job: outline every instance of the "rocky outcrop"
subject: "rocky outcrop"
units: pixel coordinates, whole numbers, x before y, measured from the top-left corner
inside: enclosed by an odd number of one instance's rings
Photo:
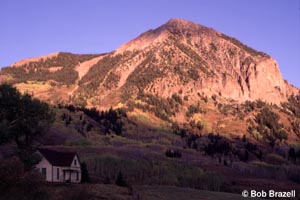
[[[276,61],[265,53],[259,52],[243,44],[235,39],[218,32],[210,28],[205,27],[183,19],[172,19],[157,29],[145,32],[135,39],[121,46],[115,53],[122,53],[128,51],[140,51],[140,54],[147,55],[154,55],[159,64],[151,66],[164,74],[160,77],[157,77],[143,89],[148,92],[154,92],[158,95],[169,96],[180,88],[189,88],[193,89],[194,93],[203,93],[207,95],[220,94],[224,97],[234,99],[240,101],[261,99],[269,102],[278,104],[281,102],[286,101],[288,96],[298,92],[297,88],[284,81],[282,77]],[[196,79],[190,78],[187,80],[172,71],[172,66],[178,66],[182,73],[193,73]],[[140,75],[148,76],[145,73]],[[169,57],[164,55],[169,53]]]

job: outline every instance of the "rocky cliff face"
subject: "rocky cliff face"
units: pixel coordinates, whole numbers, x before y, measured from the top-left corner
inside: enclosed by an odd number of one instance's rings
[[[27,70],[20,72],[26,74],[30,73],[35,74],[28,80],[38,80],[39,68],[47,68],[47,76],[58,85],[67,83],[69,88],[61,92],[71,95],[69,99],[87,101],[88,105],[97,106],[104,103],[115,105],[122,101],[123,103],[135,98],[141,93],[153,95],[166,98],[178,93],[188,98],[190,103],[198,99],[199,94],[209,96],[216,94],[229,99],[240,101],[261,99],[276,104],[286,100],[289,95],[298,93],[298,89],[283,80],[276,61],[265,53],[259,52],[226,35],[214,30],[183,19],[172,19],[156,29],[147,31],[131,41],[123,45],[114,52],[103,55],[77,56],[66,54],[67,58],[57,53],[55,58],[46,58],[42,61],[22,61],[22,66]],[[18,79],[19,70],[1,70],[2,79],[8,78],[16,82],[23,82],[24,78]],[[65,71],[72,73],[72,78],[64,79],[65,73],[58,79],[50,74],[53,73],[60,74]],[[52,72],[50,65],[61,66]]]
[[[250,48],[233,38],[227,36],[212,29],[181,19],[172,19],[157,29],[147,31],[135,39],[125,44],[118,49],[114,54],[121,54],[125,52],[136,52],[140,59],[137,59],[134,65],[137,69],[144,68],[138,76],[150,77],[146,74],[151,70],[145,70],[145,68],[152,68],[156,73],[152,80],[144,87],[139,89],[167,97],[181,89],[186,95],[194,96],[198,93],[208,95],[219,94],[226,98],[229,98],[241,101],[260,99],[277,104],[285,100],[289,95],[297,93],[297,89],[283,80],[276,61],[268,55]],[[143,66],[137,63],[141,60],[147,61]],[[125,77],[126,81],[131,81],[131,77]],[[129,67],[130,72],[134,70]]]

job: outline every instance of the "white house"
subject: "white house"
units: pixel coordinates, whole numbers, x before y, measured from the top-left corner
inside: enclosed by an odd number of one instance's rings
[[[81,167],[79,157],[77,153],[71,152],[64,152],[46,149],[39,149],[38,152],[41,155],[42,159],[36,166],[36,167],[42,174],[48,182],[65,182],[80,183],[81,179]]]

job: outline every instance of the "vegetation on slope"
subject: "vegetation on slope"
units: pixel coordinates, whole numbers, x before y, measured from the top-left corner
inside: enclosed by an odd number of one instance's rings
[[[45,133],[54,119],[54,114],[47,104],[36,99],[33,99],[29,94],[21,95],[14,87],[5,84],[0,86],[0,144],[4,144],[13,142],[17,145],[18,151],[18,155],[20,159],[23,163],[26,171],[28,170],[34,165],[35,159],[33,155],[36,150],[36,143]]]
[[[40,61],[27,63],[21,66],[16,67],[12,66],[1,69],[1,73],[9,75],[13,77],[10,83],[18,83],[28,81],[45,81],[52,80],[62,84],[70,85],[75,83],[75,81],[78,77],[78,73],[74,69],[76,65],[80,63],[93,58],[99,55],[79,55],[68,53],[59,53],[56,57],[41,59]],[[55,71],[51,72],[51,70],[48,70],[52,67],[62,67]]]
[[[119,66],[124,62],[129,59],[135,56],[137,52],[124,52],[123,54],[111,55],[110,54],[106,56],[93,66],[91,68],[88,72],[79,82],[79,92],[83,94],[84,94],[85,97],[92,97],[94,94],[95,96],[94,91],[96,91],[100,85],[100,84],[104,82],[106,75],[108,75],[108,79],[104,86],[109,89],[116,85],[116,84],[119,80],[119,76],[111,72],[109,76],[108,74],[109,72]]]
[[[243,49],[251,55],[254,56],[268,56],[268,55],[262,52],[257,51],[250,47],[249,47],[246,45],[242,43],[236,39],[232,37],[228,36],[224,34],[221,34],[221,36],[222,38],[231,42],[242,49]]]
[[[250,102],[240,105],[226,104],[219,95],[209,98],[200,95],[198,104],[190,104],[181,98],[182,94],[175,94],[164,100],[145,93],[140,93],[137,102],[141,107],[134,105],[134,109],[110,109],[106,111],[100,111],[94,108],[81,108],[70,105],[58,105],[54,108],[57,114],[56,119],[51,131],[56,131],[56,136],[67,136],[63,142],[53,143],[51,148],[65,148],[78,151],[81,159],[86,165],[91,183],[120,185],[128,188],[128,196],[141,195],[145,194],[137,189],[133,185],[167,185],[217,191],[239,192],[243,189],[254,186],[247,178],[257,179],[272,182],[276,179],[284,183],[299,184],[300,180],[300,170],[297,165],[300,161],[300,147],[286,143],[293,132],[287,132],[287,138],[277,138],[277,131],[288,130],[289,124],[285,121],[279,107],[267,104],[261,101]],[[258,140],[252,135],[245,132],[241,137],[234,135],[230,136],[223,133],[221,129],[212,128],[210,133],[205,128],[208,118],[196,118],[196,116],[209,114],[214,111],[216,116],[220,115],[224,118],[243,118],[243,121],[254,128],[252,132],[260,132],[260,127],[275,139],[274,148],[269,144],[270,137],[264,136],[264,131],[260,133],[262,137]],[[169,122],[173,122],[172,130],[167,124],[163,128],[153,127],[149,124],[140,124],[137,119],[131,118],[133,112],[137,109],[141,109],[146,105],[150,107],[144,110],[155,114],[156,108],[169,117]],[[185,104],[190,105],[184,113],[189,123],[179,123],[175,122],[176,109]],[[95,194],[90,189],[86,188],[77,194],[87,197]],[[290,101],[289,107],[293,106],[292,110],[297,109],[297,104]],[[38,182],[41,186],[41,195],[45,195],[42,182]],[[294,112],[286,111],[286,115],[294,116]],[[16,190],[7,182],[6,187]],[[285,188],[279,185],[275,188]],[[8,169],[1,165],[1,169]],[[35,181],[42,181],[36,177]],[[91,184],[90,188],[97,185]],[[40,200],[45,197],[39,196]]]
[[[15,144],[17,149],[13,152],[11,156],[5,159],[2,158],[0,164],[0,180],[1,178],[0,189],[1,195],[0,199],[30,199],[35,200],[39,199],[43,200],[49,198],[43,184],[42,186],[42,177],[36,172],[32,170],[33,166],[39,161],[39,157],[34,154],[36,150],[38,141],[46,132],[54,118],[54,114],[47,104],[31,97],[29,94],[22,95],[14,88],[9,85],[0,85],[0,145],[11,144]]]

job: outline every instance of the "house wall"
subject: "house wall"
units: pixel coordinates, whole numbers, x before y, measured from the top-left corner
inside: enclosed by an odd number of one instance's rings
[[[73,160],[71,164],[70,169],[76,170],[75,172],[74,170],[71,174],[71,182],[75,182],[77,183],[81,182],[81,167],[79,159],[77,155],[76,155]],[[78,180],[77,177],[77,173],[78,171]]]
[[[46,170],[46,181],[53,182],[65,182],[66,180],[70,180],[70,182],[76,183],[80,183],[81,181],[81,168],[79,158],[76,156],[75,156],[72,162],[70,167],[53,166],[43,157],[42,159],[36,166],[40,173],[42,173],[42,168],[45,168]],[[58,169],[59,173],[57,175],[57,171]],[[78,180],[77,177],[77,172],[78,174]],[[64,170],[65,172],[65,177],[64,174]]]
[[[46,168],[46,181],[50,181],[51,183],[52,179],[52,166],[45,158],[41,158],[43,159],[36,165],[36,168],[40,171],[38,172],[42,173],[42,168]]]
[[[57,166],[53,166],[53,182],[62,182],[64,181],[63,176],[63,174],[62,167]],[[57,175],[57,169],[59,173]]]

